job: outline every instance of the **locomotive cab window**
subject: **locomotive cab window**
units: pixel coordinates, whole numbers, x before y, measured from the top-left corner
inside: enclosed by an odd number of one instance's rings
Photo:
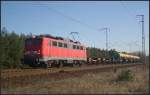
[[[58,42],[58,46],[61,47],[62,47],[63,44],[60,42]]]
[[[30,39],[26,39],[25,41],[25,45],[32,45],[32,40]]]
[[[31,46],[29,45],[33,45],[37,46],[41,44],[42,40],[43,39],[27,39],[26,38],[25,45]]]
[[[35,43],[33,44],[37,46],[41,44],[41,39],[34,39],[33,43]]]
[[[55,41],[53,41],[52,44],[53,46],[57,46],[57,42]]]

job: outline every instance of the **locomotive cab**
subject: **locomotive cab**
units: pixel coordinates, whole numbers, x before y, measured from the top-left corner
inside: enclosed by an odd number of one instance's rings
[[[39,58],[41,57],[42,47],[41,48],[42,44],[42,38],[27,38],[25,41],[25,48],[24,59],[24,63],[27,64],[31,65],[32,66],[37,66],[39,63]]]

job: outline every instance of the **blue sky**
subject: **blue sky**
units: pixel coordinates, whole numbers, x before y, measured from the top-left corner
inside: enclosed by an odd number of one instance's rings
[[[1,8],[1,27],[6,27],[8,31],[14,31],[19,34],[22,33],[27,34],[31,33],[35,35],[42,34],[50,34],[54,36],[59,36],[72,38],[72,36],[68,34],[71,32],[79,32],[79,37],[75,34],[75,38],[83,43],[87,46],[94,46],[101,49],[106,48],[105,43],[106,36],[104,31],[97,31],[100,29],[106,27],[110,28],[110,32],[108,34],[109,49],[114,48],[119,51],[136,51],[141,50],[141,24],[137,21],[141,20],[135,16],[139,14],[144,14],[145,26],[144,25],[146,41],[145,43],[146,45],[146,53],[149,53],[149,1],[42,1],[19,1],[21,2],[13,1],[3,1]],[[69,18],[73,18],[73,20]],[[80,21],[81,23],[77,22]]]

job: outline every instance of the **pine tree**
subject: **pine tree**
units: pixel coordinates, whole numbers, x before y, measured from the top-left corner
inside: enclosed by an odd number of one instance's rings
[[[24,41],[25,35],[21,34],[20,36],[14,32],[14,31],[10,33],[8,32],[7,32],[6,28],[2,28],[0,38],[0,67],[3,68],[17,68],[22,66],[21,61],[22,57],[23,59],[24,45]]]

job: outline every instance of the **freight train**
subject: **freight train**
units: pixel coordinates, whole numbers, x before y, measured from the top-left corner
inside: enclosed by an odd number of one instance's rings
[[[29,37],[25,39],[25,48],[24,59],[24,63],[28,63],[28,65],[33,66],[40,66],[48,68],[49,67],[55,66],[62,67],[65,65],[69,65],[73,66],[77,65],[80,66],[83,64],[105,64],[110,63],[108,64],[115,63],[124,63],[133,62],[137,62],[141,59],[137,56],[135,56],[127,54],[119,53],[119,58],[115,59],[111,58],[112,59],[100,58],[94,58],[96,57],[89,58],[87,55],[87,53],[85,45],[81,44],[80,42],[67,39],[60,37],[56,37],[49,35],[38,35],[40,36],[35,36]]]

